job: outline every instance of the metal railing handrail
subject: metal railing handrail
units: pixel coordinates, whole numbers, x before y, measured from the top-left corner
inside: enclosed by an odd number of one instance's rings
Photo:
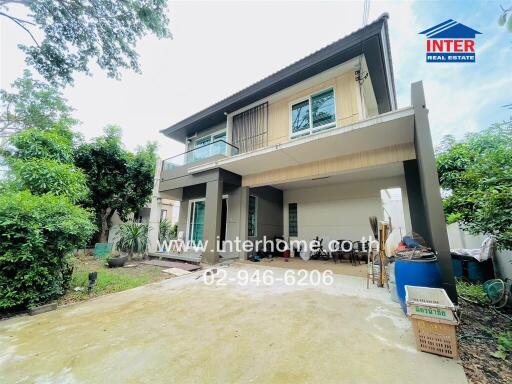
[[[234,148],[238,151],[240,151],[238,147],[222,139],[218,139],[202,146],[194,148],[174,156],[162,160],[162,163],[177,157],[186,155],[189,153],[199,149],[207,147],[216,143],[222,142],[233,148]]]

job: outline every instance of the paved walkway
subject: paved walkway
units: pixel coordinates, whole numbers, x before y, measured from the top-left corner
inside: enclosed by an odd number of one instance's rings
[[[365,278],[335,275],[333,285],[317,287],[284,285],[286,269],[274,268],[268,270],[276,282],[271,286],[257,286],[256,281],[242,287],[236,281],[246,277],[244,270],[252,274],[263,269],[249,266],[232,266],[227,269],[221,286],[209,286],[197,277],[200,272],[62,308],[56,311],[32,317],[25,316],[0,322],[0,370],[3,383],[322,383],[466,383],[462,367],[455,361],[415,351],[412,331],[409,322],[383,289],[373,288],[367,291]]]

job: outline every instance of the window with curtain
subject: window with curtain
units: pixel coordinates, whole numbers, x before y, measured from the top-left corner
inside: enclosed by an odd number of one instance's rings
[[[309,134],[315,131],[335,126],[336,117],[335,116],[335,106],[334,89],[332,88],[312,95],[307,99],[294,104],[291,107],[291,137],[297,137]]]
[[[257,235],[257,200],[256,196],[249,195],[249,200],[248,221],[248,236],[253,236],[253,237]]]
[[[298,235],[298,230],[297,209],[297,203],[290,203],[288,207],[288,211],[289,219],[288,217],[289,229],[289,236],[292,237],[297,237]]]
[[[249,152],[266,146],[268,141],[268,103],[264,103],[233,116],[232,127],[232,139],[233,145],[239,149],[239,153]]]

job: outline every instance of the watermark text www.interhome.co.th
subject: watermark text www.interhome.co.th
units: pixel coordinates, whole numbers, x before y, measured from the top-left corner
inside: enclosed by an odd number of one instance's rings
[[[317,251],[320,247],[327,252],[339,252],[337,251],[349,252],[353,251],[354,243],[350,241],[330,240],[324,246],[319,240],[315,239],[309,241],[305,240],[294,239],[287,241],[280,239],[268,239],[265,235],[262,239],[253,240],[247,239],[243,240],[237,237],[234,240],[228,239],[221,241],[218,236],[215,247],[208,247],[208,240],[185,240],[180,238],[171,240],[158,241],[157,248],[159,252],[186,252],[190,251],[197,252],[238,252],[236,253],[244,252],[249,253],[262,251],[263,252],[283,252],[292,250],[304,254]],[[359,251],[368,252],[371,250],[379,251],[379,241],[374,238],[371,236],[361,238]]]

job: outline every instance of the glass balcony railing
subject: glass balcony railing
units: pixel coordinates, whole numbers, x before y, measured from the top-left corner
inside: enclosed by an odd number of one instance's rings
[[[193,149],[186,152],[164,160],[162,164],[162,172],[171,171],[176,168],[192,164],[218,155],[228,157],[238,154],[238,148],[223,140],[217,140],[210,143]]]

